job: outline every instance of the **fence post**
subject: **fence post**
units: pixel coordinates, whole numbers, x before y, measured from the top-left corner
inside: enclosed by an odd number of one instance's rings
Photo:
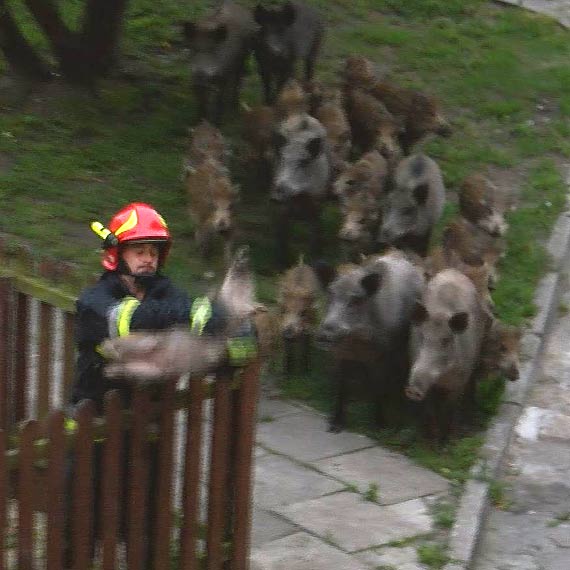
[[[6,452],[6,442],[5,431],[0,428],[0,570],[5,570],[5,544],[6,522],[6,508],[8,493],[8,479],[7,475],[5,454]]]
[[[10,336],[13,330],[11,323],[11,310],[12,290],[10,277],[1,277],[0,280],[0,429],[8,430],[9,424],[9,405],[8,401],[10,393],[11,360],[10,359],[12,342]]]
[[[232,473],[234,478],[233,483],[234,516],[233,523],[233,544],[231,570],[249,570],[249,552],[251,529],[252,475],[253,457],[253,449],[255,442],[256,412],[260,366],[260,361],[256,360],[247,366],[242,372],[240,380],[240,387],[236,395],[234,430],[235,436]]]
[[[39,324],[40,326],[39,335],[38,385],[36,415],[38,419],[42,419],[48,414],[50,407],[50,386],[52,381],[51,374],[53,366],[53,353],[51,344],[53,325],[53,315],[52,306],[47,303],[42,301],[40,304],[40,311]]]
[[[26,411],[26,400],[28,380],[29,346],[29,299],[26,294],[19,292],[16,295],[16,337],[13,349],[15,354],[15,367],[13,380],[15,401],[15,422],[24,420],[27,416]]]

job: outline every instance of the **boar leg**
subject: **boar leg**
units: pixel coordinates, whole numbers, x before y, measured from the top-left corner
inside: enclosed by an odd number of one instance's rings
[[[348,384],[349,381],[348,376],[350,373],[351,366],[349,361],[345,360],[338,360],[334,376],[334,380],[336,384],[337,389],[335,411],[330,419],[328,431],[334,433],[339,433],[345,428],[346,422],[346,411],[349,393],[348,392],[349,385]]]
[[[287,267],[289,258],[289,242],[290,220],[290,214],[286,208],[278,208],[276,212],[277,216],[275,220],[276,242],[276,257],[279,267],[283,268]]]
[[[290,377],[293,371],[294,361],[294,347],[295,349],[294,341],[290,339],[285,339],[283,347],[283,368],[285,377]]]
[[[305,81],[309,82],[313,79],[314,73],[315,62],[316,62],[318,52],[319,52],[322,41],[322,36],[319,36],[313,43],[309,52],[305,60]]]
[[[301,359],[302,371],[307,374],[310,370],[311,358],[311,337],[307,334],[303,334],[300,340],[301,348]]]

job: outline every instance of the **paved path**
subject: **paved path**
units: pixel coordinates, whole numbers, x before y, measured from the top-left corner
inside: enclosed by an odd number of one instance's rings
[[[506,509],[492,508],[485,525],[473,570],[568,570],[570,566],[570,315],[566,314],[559,319],[548,339],[541,372],[515,429],[515,434],[508,451],[507,460],[501,479],[502,484],[506,485]],[[566,307],[570,301],[570,290],[562,301]]]
[[[559,21],[561,25],[567,28],[570,28],[570,0],[498,0],[501,2],[521,7],[532,11],[550,16]]]
[[[326,431],[326,419],[315,411],[277,399],[261,399],[259,417],[263,419],[258,425],[255,473],[252,570],[364,570],[393,565],[400,570],[420,570],[415,547],[391,548],[388,543],[405,540],[435,531],[431,508],[433,504],[446,498],[450,490],[447,480],[402,456],[382,448],[367,437],[349,432],[331,434]],[[377,494],[377,502],[366,501],[364,494]]]

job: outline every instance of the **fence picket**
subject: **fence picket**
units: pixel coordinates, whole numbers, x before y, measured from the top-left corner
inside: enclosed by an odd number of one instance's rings
[[[181,532],[181,570],[198,570],[199,562],[196,551],[198,531],[199,492],[200,472],[202,461],[202,409],[204,398],[204,380],[193,377],[190,381],[190,400],[187,410],[187,424],[185,448],[185,459],[183,496],[183,526]]]
[[[65,417],[63,411],[58,410],[51,414],[48,421],[48,434],[50,442],[47,478],[48,527],[47,532],[47,570],[60,570],[63,566],[64,524],[65,478],[65,440],[64,423]]]
[[[130,459],[128,523],[129,527],[128,538],[128,556],[129,570],[142,570],[145,558],[144,547],[148,477],[148,462],[147,425],[150,408],[150,398],[148,390],[135,390],[133,401],[133,420],[130,437]]]
[[[51,382],[51,376],[53,365],[53,359],[51,343],[53,324],[53,311],[52,306],[45,302],[40,302],[39,356],[38,365],[38,392],[36,413],[38,419],[42,419],[48,414],[50,407],[50,401],[49,401]]]
[[[111,570],[115,568],[116,557],[117,537],[120,527],[119,517],[125,517],[120,505],[126,504],[126,497],[121,496],[123,488],[122,483],[126,474],[122,472],[123,458],[122,454],[123,436],[121,429],[121,398],[119,392],[113,391],[106,395],[105,402],[106,438],[104,448],[102,483],[102,494],[100,520],[102,530],[103,550],[103,570]]]
[[[94,453],[93,446],[93,421],[95,409],[93,401],[85,400],[78,405],[76,415],[78,427],[74,452],[75,458],[73,483],[73,526],[72,537],[74,569],[79,570],[88,570],[91,566],[90,562],[93,548],[93,507],[94,503],[93,482]]]
[[[70,392],[74,374],[75,366],[74,327],[75,329],[75,314],[71,313],[65,312],[64,317],[63,355],[63,380],[61,383],[63,392],[61,401],[65,402],[68,401],[68,396]]]
[[[231,421],[231,376],[227,373],[217,376],[214,393],[214,413],[211,456],[210,469],[207,540],[207,570],[221,570],[223,566],[223,545],[227,519],[226,506],[228,476],[230,431]]]
[[[7,429],[9,420],[10,408],[8,408],[10,387],[10,355],[12,354],[11,345],[11,305],[12,289],[10,279],[2,276],[0,279],[0,332],[1,336],[0,341],[0,429]]]
[[[0,429],[0,570],[5,570],[5,534],[7,529],[6,518],[6,505],[8,494],[8,482],[5,458],[6,448],[6,437],[4,429]]]
[[[39,427],[37,421],[31,420],[24,425],[21,433],[18,478],[18,488],[17,492],[18,504],[18,570],[32,570],[33,566],[33,503],[35,487],[34,472],[34,443],[37,437]]]
[[[29,338],[29,297],[23,293],[19,292],[16,296],[16,334],[14,350],[15,356],[15,366],[13,383],[15,395],[15,422],[22,421],[27,417],[26,405],[28,392]]]

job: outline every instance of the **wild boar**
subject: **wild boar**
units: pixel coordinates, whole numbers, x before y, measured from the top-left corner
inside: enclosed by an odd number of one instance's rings
[[[310,353],[313,334],[316,327],[320,285],[319,280],[315,272],[309,265],[305,264],[301,258],[298,264],[286,271],[279,280],[277,300],[280,315],[279,326],[284,347],[284,370],[286,375],[290,375],[293,371],[297,349],[300,356],[302,372],[308,372],[310,365]]]
[[[227,169],[217,160],[209,158],[195,168],[186,169],[185,185],[188,202],[188,212],[195,231],[195,238],[203,256],[207,257],[210,253],[214,237],[217,235],[221,237],[224,243],[224,257],[228,260],[231,249],[234,226],[233,212],[232,211],[239,194],[237,187],[233,186],[230,180]]]
[[[399,138],[400,144],[405,154],[409,154],[413,146],[427,135],[433,133],[445,137],[450,136],[452,132],[449,123],[442,113],[439,104],[435,98],[422,92],[404,88],[385,81],[378,81],[369,89],[369,93],[384,104],[389,112],[402,124],[403,128]]]
[[[297,114],[307,113],[309,109],[309,103],[307,94],[300,83],[295,78],[289,78],[286,82],[278,94],[275,104],[275,110],[278,120],[283,120]]]
[[[225,163],[228,155],[228,149],[221,131],[206,120],[202,120],[197,126],[189,130],[191,136],[189,146],[184,159],[184,170],[195,168],[209,158],[215,159],[221,163]]]
[[[242,158],[247,164],[244,169],[246,174],[251,180],[249,186],[266,188],[270,184],[274,157],[273,139],[275,126],[277,121],[275,111],[271,106],[262,105],[251,108],[242,103],[242,136],[246,144],[243,149]]]
[[[399,140],[403,129],[402,124],[398,118],[391,114],[384,104],[366,92],[348,85],[343,92],[343,102],[351,129],[353,143],[363,152],[375,149],[391,162],[395,162],[403,155]]]
[[[232,259],[222,285],[216,296],[216,300],[226,317],[220,324],[218,330],[212,335],[197,336],[188,329],[177,328],[163,331],[142,332],[107,340],[102,344],[102,351],[109,363],[105,369],[105,374],[110,377],[126,377],[139,384],[158,383],[179,378],[182,374],[202,375],[225,363],[227,356],[227,339],[251,325],[251,319],[257,306],[252,272],[250,267],[248,247],[244,247],[237,251]]]
[[[333,188],[333,193],[338,197],[341,202],[346,198],[356,194],[367,193],[379,198],[384,195],[388,172],[388,162],[378,151],[374,150],[363,155],[354,163],[347,165],[346,169],[340,174],[334,183]]]
[[[433,228],[442,215],[445,199],[445,189],[440,169],[435,161],[423,154],[418,154],[402,159],[398,164],[393,176],[392,186],[386,196],[382,223],[378,237],[378,242],[414,251],[422,257],[426,256]]]
[[[454,424],[456,413],[463,395],[468,391],[477,364],[485,332],[488,326],[488,318],[482,307],[474,284],[458,270],[446,269],[436,274],[428,283],[422,301],[417,303],[412,315],[412,366],[405,392],[408,398],[414,401],[425,401],[426,427],[430,436],[438,438],[440,442],[446,441]]]
[[[329,431],[341,432],[346,422],[346,414],[352,383],[356,380],[355,371],[363,373],[366,385],[376,403],[377,421],[379,425],[385,424],[385,406],[390,405],[387,395],[401,396],[409,367],[408,340],[411,313],[422,294],[424,282],[420,271],[399,253],[393,252],[376,258],[365,266],[358,266],[338,275],[323,263],[316,266],[317,272],[328,293],[328,300],[324,317],[317,332],[317,339],[322,347],[330,351],[335,363],[336,403],[330,422]]]
[[[308,220],[312,226],[312,250],[318,256],[321,247],[319,222],[322,203],[327,194],[331,176],[331,165],[325,129],[318,120],[305,114],[291,117],[280,124],[275,135],[276,164],[270,193],[270,197],[277,206],[274,210],[277,235],[277,251],[278,261],[283,268],[288,264],[289,233],[291,220],[297,218]]]
[[[376,83],[377,79],[374,65],[370,60],[363,56],[357,55],[352,55],[346,58],[342,72],[342,77],[344,84],[353,88],[366,90],[370,88]]]
[[[203,18],[196,22],[187,21],[183,25],[184,36],[191,53],[191,70],[193,87],[198,106],[199,116],[204,117],[215,123],[219,123],[223,115],[225,102],[229,101],[233,106],[237,105],[241,83],[245,70],[245,62],[253,47],[256,31],[256,26],[249,11],[229,0],[225,0],[218,8],[207,13]]]
[[[504,218],[505,205],[502,201],[497,187],[485,176],[479,174],[475,174],[468,177],[463,181],[459,194],[459,205],[460,215],[472,223],[478,226],[492,236],[496,237],[505,236],[508,226]]]
[[[302,2],[288,1],[281,6],[274,8],[268,8],[258,3],[254,10],[254,18],[260,28],[255,49],[255,55],[264,90],[265,102],[271,105],[288,78],[295,76],[295,69],[299,60],[304,62],[304,78],[307,82],[312,79],[316,60],[322,41],[324,33],[324,24],[319,14],[311,7]]]
[[[316,111],[315,117],[322,123],[326,130],[328,144],[331,154],[331,162],[333,177],[339,174],[344,168],[348,160],[351,149],[351,135],[350,126],[345,112],[342,105],[341,91],[337,89],[324,90],[320,104]]]
[[[519,377],[520,364],[519,359],[520,342],[522,334],[521,329],[513,326],[506,325],[495,318],[485,335],[481,351],[479,365],[477,369],[477,380],[484,380],[489,374],[498,373],[505,376],[509,381],[516,381]]]

